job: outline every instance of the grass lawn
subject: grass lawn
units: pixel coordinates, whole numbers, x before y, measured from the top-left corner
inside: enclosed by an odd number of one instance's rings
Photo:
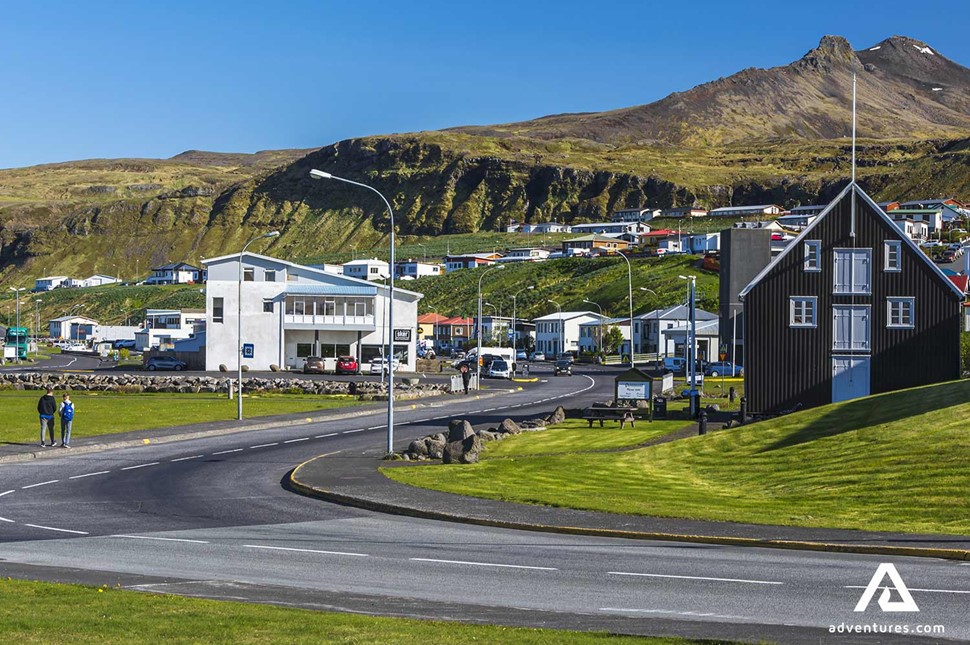
[[[446,645],[463,643],[586,644],[613,642],[654,645],[688,643],[681,639],[620,637],[606,634],[473,625],[395,618],[385,618],[285,608],[264,605],[149,594],[108,588],[8,580],[0,582],[0,629],[6,642],[24,645],[55,643],[97,643],[104,645],[135,643],[196,643],[240,645],[270,643],[300,644],[347,643],[358,645],[394,643],[431,643]]]
[[[205,422],[236,419],[237,401],[228,399],[225,394],[202,393],[198,394],[156,393],[124,394],[74,391],[71,397],[77,409],[72,432],[74,438]],[[39,440],[39,424],[36,410],[37,402],[43,392],[38,390],[20,391],[6,390],[0,392],[0,442],[15,443],[33,443]],[[360,405],[354,397],[335,395],[328,396],[306,395],[269,394],[244,396],[244,414],[245,418],[300,412],[305,412]],[[60,404],[62,391],[55,389],[55,397]],[[55,433],[59,438],[59,421],[55,419]]]
[[[527,432],[498,441],[485,443],[485,449],[481,454],[482,459],[515,457],[546,454],[561,454],[613,449],[637,445],[651,439],[684,427],[687,421],[656,421],[652,423],[638,420],[636,427],[631,429],[628,425],[621,430],[617,421],[606,421],[602,429],[595,421],[592,430],[588,426],[587,421],[580,419],[568,419],[563,423],[541,432]]]
[[[529,459],[491,459],[475,465],[447,466],[436,465],[390,469],[387,475],[407,484],[512,501],[634,514],[771,524],[913,532],[970,533],[970,433],[966,432],[970,411],[970,381],[964,380],[833,404],[734,429],[622,453],[538,457]]]

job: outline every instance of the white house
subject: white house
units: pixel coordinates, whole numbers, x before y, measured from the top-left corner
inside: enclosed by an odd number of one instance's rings
[[[570,233],[573,228],[569,225],[563,224],[556,222],[544,222],[540,223],[526,223],[519,226],[518,232],[525,233],[549,234],[556,233]]]
[[[655,310],[634,317],[634,346],[636,353],[656,353],[659,346],[659,354],[667,356],[676,355],[674,343],[667,334],[667,330],[672,329],[689,322],[689,308],[685,305],[676,305],[665,309]],[[718,320],[718,315],[700,309],[695,309],[695,321],[700,321]]]
[[[458,270],[473,268],[495,264],[496,260],[502,256],[497,253],[470,253],[472,254],[452,255],[446,256],[445,261],[446,272],[449,273]]]
[[[50,276],[41,278],[35,279],[35,285],[34,290],[35,292],[52,290],[62,285],[70,279],[66,276]]]
[[[428,263],[408,259],[408,260],[395,263],[395,277],[407,280],[428,276],[439,276],[444,273],[442,265],[438,264]]]
[[[85,279],[85,286],[89,287],[93,287],[119,283],[121,281],[116,277],[100,274],[95,274]]]
[[[660,216],[662,210],[650,208],[630,208],[617,210],[612,213],[611,218],[611,222],[644,222]]]
[[[696,341],[696,356],[699,360],[712,362],[718,359],[719,320],[716,318],[712,320],[700,320],[696,322],[694,333]],[[674,346],[673,355],[680,356],[686,356],[690,326],[686,321],[664,330],[664,334]]]
[[[784,228],[779,224],[777,220],[773,220],[769,221],[755,221],[737,222],[732,225],[732,228],[755,229],[767,229],[776,232],[783,232]]]
[[[530,261],[535,262],[549,259],[551,253],[548,249],[530,248],[519,248],[517,249],[512,249],[504,256],[496,260],[500,263]]]
[[[890,211],[888,214],[896,225],[906,236],[915,241],[920,242],[925,241],[929,235],[928,223],[924,221],[919,221],[903,216],[896,216],[897,211]]]
[[[806,212],[796,213],[797,207],[788,215],[779,216],[775,221],[784,228],[791,230],[800,231],[809,226],[818,216],[818,212]]]
[[[589,322],[598,322],[605,318],[596,313],[585,311],[559,311],[555,313],[533,319],[536,326],[536,332],[535,349],[550,356],[557,356],[563,351],[579,352],[579,345],[580,325]]]
[[[171,347],[176,340],[189,338],[205,330],[206,326],[206,314],[204,310],[194,309],[176,310],[146,309],[145,325],[134,334],[137,349],[144,351],[157,348],[167,349]]]
[[[99,325],[97,321],[83,316],[69,315],[49,320],[49,337],[53,340],[86,340],[94,337],[94,330]]]
[[[183,262],[169,263],[158,267],[152,268],[152,274],[145,282],[145,284],[188,284],[202,281],[202,269]]]
[[[608,235],[612,234],[619,235],[626,233],[632,233],[634,234],[648,232],[651,230],[649,226],[640,222],[600,222],[596,223],[576,224],[572,225],[572,233],[580,235],[593,234]]]
[[[708,216],[719,217],[731,217],[776,216],[783,213],[785,209],[773,204],[767,204],[763,205],[741,206],[732,206],[717,208],[708,212]]]
[[[373,258],[371,259],[360,259],[347,262],[342,265],[343,269],[343,275],[349,277],[364,280],[382,280],[389,277],[389,263]]]
[[[720,233],[710,233],[690,234],[681,238],[681,245],[690,251],[690,253],[699,254],[703,254],[712,251],[716,251],[720,249]]]
[[[331,273],[279,259],[247,252],[241,259],[244,273],[249,278],[242,283],[242,302],[237,299],[240,253],[205,260],[209,273],[206,291],[207,337],[206,370],[216,370],[221,363],[233,371],[238,365],[237,310],[242,309],[242,342],[253,347],[252,358],[243,357],[243,364],[257,370],[267,370],[271,365],[300,370],[308,356],[333,357],[352,354],[363,364],[382,356],[389,336],[393,336],[394,354],[401,359],[401,370],[415,370],[417,306],[422,294],[395,287],[393,321],[388,320],[389,286]]]
[[[622,318],[604,318],[600,320],[585,322],[579,325],[579,338],[578,345],[580,351],[587,353],[597,351],[602,347],[600,334],[607,334],[610,327],[617,327],[623,335],[623,341],[617,352],[623,354],[629,353],[630,331],[630,320],[627,316]]]
[[[706,216],[708,212],[706,209],[694,206],[685,206],[681,207],[675,207],[662,210],[660,216],[670,218],[686,218]]]
[[[490,342],[498,345],[502,345],[511,340],[511,332],[512,321],[511,317],[501,316],[491,316],[483,314],[481,323],[482,329],[483,339],[490,339]],[[473,337],[477,338],[478,324],[476,319],[472,331]]]

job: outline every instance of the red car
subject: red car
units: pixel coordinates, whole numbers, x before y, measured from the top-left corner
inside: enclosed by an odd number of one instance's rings
[[[337,358],[336,369],[336,374],[352,374],[354,375],[359,374],[360,369],[359,364],[356,358],[352,356],[341,356]]]

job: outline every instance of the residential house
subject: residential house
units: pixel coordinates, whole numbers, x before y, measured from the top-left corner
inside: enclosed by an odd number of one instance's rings
[[[53,340],[75,340],[84,341],[93,337],[95,328],[98,326],[98,322],[87,317],[75,315],[69,315],[49,320],[49,337]]]
[[[820,205],[801,205],[791,209],[786,216],[792,216],[811,217],[816,216],[822,212],[827,205],[825,203]]]
[[[644,222],[659,216],[661,212],[660,209],[648,208],[631,208],[627,209],[622,209],[614,211],[611,216],[611,221],[615,223],[620,222]]]
[[[615,352],[620,355],[628,355],[630,342],[630,320],[628,316],[619,318],[605,318],[601,320],[588,321],[579,325],[579,336],[578,347],[580,352],[589,353],[601,351],[602,347],[601,334],[607,334],[610,327],[616,327],[621,331],[623,340]]]
[[[84,279],[84,287],[93,287],[102,286],[110,284],[115,284],[120,282],[119,278],[102,274],[96,274]]]
[[[715,232],[713,233],[704,233],[683,235],[681,241],[681,245],[687,252],[695,254],[703,254],[713,251],[718,251],[720,247],[720,233]]]
[[[35,286],[33,290],[34,292],[50,291],[63,285],[69,280],[69,276],[49,276],[46,277],[35,279]]]
[[[711,362],[719,359],[719,321],[716,317],[709,320],[696,320],[694,328],[695,345],[696,351],[695,355],[698,360]],[[689,322],[681,322],[664,330],[664,337],[674,345],[673,356],[687,356],[687,350],[689,343],[690,326]]]
[[[342,265],[342,274],[347,277],[370,281],[376,281],[388,279],[390,275],[389,268],[389,263],[375,258],[369,259],[358,259],[347,262]]]
[[[436,351],[450,351],[468,348],[474,335],[475,318],[464,318],[459,316],[448,318],[439,322],[436,326]]]
[[[171,349],[175,340],[191,338],[196,334],[206,330],[206,311],[201,309],[170,310],[162,309],[146,309],[144,327],[135,333],[136,348],[142,351],[147,351],[153,349]]]
[[[777,220],[771,220],[769,221],[755,221],[737,222],[732,225],[732,228],[751,229],[767,229],[773,232],[783,232],[785,230]]]
[[[522,233],[550,234],[557,233],[571,233],[573,228],[569,225],[557,222],[542,222],[540,223],[524,223],[518,226],[517,232]]]
[[[445,266],[446,274],[458,270],[493,265],[502,254],[494,253],[478,253],[454,255],[448,255],[445,259]]]
[[[681,243],[683,238],[679,232],[667,229],[657,229],[640,235],[641,245],[645,250],[653,252],[658,255],[673,253],[679,253],[683,251]]]
[[[512,327],[512,318],[503,316],[487,315],[483,314],[481,322],[481,326],[484,345],[502,346],[511,341],[512,337],[511,329]],[[473,335],[477,341],[478,325],[476,317]]]
[[[894,390],[960,378],[960,310],[963,294],[867,194],[851,182],[816,219],[740,293],[745,315],[745,390],[751,412],[770,412],[821,405]]]
[[[928,239],[929,233],[928,223],[923,221],[918,221],[905,216],[900,216],[898,210],[887,213],[899,229],[909,238],[917,242],[922,242]]]
[[[799,207],[792,210],[791,214],[779,216],[775,221],[782,227],[789,230],[798,231],[808,227],[818,216],[818,212],[809,212],[795,213],[800,208],[807,208],[805,207]],[[811,206],[812,210],[817,207]]]
[[[962,209],[965,205],[954,198],[924,198],[926,199],[912,200],[900,203],[898,208],[907,209],[939,209],[945,206],[951,206]]]
[[[174,263],[169,263],[151,269],[152,274],[149,278],[145,280],[145,284],[190,284],[202,281],[202,269],[184,262],[176,262]]]
[[[421,262],[409,259],[410,260],[395,262],[395,277],[405,280],[410,280],[428,276],[439,276],[443,274],[443,268],[440,264]]]
[[[784,209],[777,205],[771,204],[765,204],[763,205],[739,206],[729,206],[714,209],[708,212],[708,215],[714,217],[750,217],[777,216],[783,213]]]
[[[649,226],[638,221],[630,222],[621,221],[619,222],[605,222],[578,224],[572,225],[572,233],[580,235],[593,234],[604,235],[614,235],[618,236],[627,233],[643,233],[651,230]]]
[[[694,206],[683,206],[677,207],[662,209],[660,216],[662,217],[677,218],[686,218],[707,216],[708,212],[706,209]]]
[[[499,263],[529,261],[534,262],[548,260],[550,256],[550,251],[546,249],[536,248],[518,248],[516,249],[510,249],[508,253],[503,257],[496,259]]]
[[[625,240],[596,234],[592,234],[566,240],[561,243],[562,251],[562,255],[568,255],[577,250],[590,253],[599,252],[616,252],[629,247],[630,243]]]
[[[564,351],[579,352],[579,344],[580,324],[591,322],[597,322],[607,319],[599,314],[587,311],[558,311],[551,314],[535,318],[533,322],[536,326],[536,332],[535,349],[546,354],[550,357],[557,356]]]
[[[929,236],[936,236],[942,231],[943,225],[943,208],[916,209],[904,208],[894,209],[888,214],[893,220],[910,219],[917,222],[926,222],[928,229]]]
[[[279,259],[247,252],[204,260],[209,272],[206,294],[207,343],[206,348],[206,369],[212,371],[223,365],[234,371],[239,363],[237,327],[241,307],[242,343],[252,346],[252,358],[246,357],[242,361],[252,369],[265,370],[274,365],[290,369],[301,369],[308,356],[334,357],[352,354],[363,364],[384,355],[387,342],[392,339],[394,356],[399,357],[403,371],[416,369],[415,332],[417,325],[417,306],[422,294],[394,287],[393,319],[389,317],[391,291],[389,286],[320,270]],[[254,276],[253,281],[243,283],[242,302],[237,299],[240,262],[244,273]]]
[[[416,336],[418,344],[430,342],[432,346],[436,351],[439,347],[439,333],[442,322],[448,320],[448,317],[435,313],[426,313],[418,316],[417,321]]]
[[[673,340],[668,336],[667,331],[689,322],[690,309],[685,305],[676,305],[667,308],[654,310],[634,317],[634,348],[636,353],[657,353],[659,348],[659,353],[664,356],[672,356],[683,355],[683,352],[678,350]],[[701,309],[695,309],[695,321],[708,321],[717,319],[717,315]]]

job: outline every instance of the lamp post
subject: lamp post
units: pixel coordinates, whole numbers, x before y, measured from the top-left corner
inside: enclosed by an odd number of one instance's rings
[[[630,340],[630,366],[631,368],[635,367],[634,355],[632,337],[633,339],[633,314],[634,308],[633,304],[632,281],[632,266],[629,259],[621,252],[617,254],[627,263],[628,271],[628,286],[629,308]]]
[[[41,299],[35,299],[35,357],[39,352],[39,330],[40,326],[39,317],[39,306],[42,301]]]
[[[557,359],[564,354],[564,333],[561,307],[559,303],[550,299],[546,301],[556,305],[559,316],[559,321],[560,351],[558,354]]]
[[[661,366],[660,351],[660,311],[659,307],[655,307],[657,332],[656,351],[657,369],[659,370]],[[638,287],[642,291],[651,293],[654,297],[659,298],[658,294],[651,289],[644,287]]]
[[[418,246],[422,248],[423,252],[423,261],[427,262],[427,246],[424,244],[420,243],[416,243],[417,245]]]
[[[391,328],[387,343],[388,373],[387,450],[388,455],[393,452],[394,428],[394,405],[393,382],[394,371],[393,356],[393,332],[394,318],[393,314],[394,294],[395,237],[394,214],[391,205],[381,192],[369,185],[340,177],[315,169],[311,169],[309,175],[315,179],[325,179],[338,181],[366,189],[378,195],[384,203],[388,211],[390,228],[389,240],[390,252],[390,262],[387,313]]]
[[[237,420],[243,420],[242,385],[242,364],[243,354],[241,294],[243,278],[243,257],[249,246],[257,240],[279,236],[279,231],[272,231],[250,239],[243,247],[239,255],[238,270],[237,297],[237,372]]]
[[[603,351],[603,319],[602,308],[599,304],[592,301],[588,299],[584,299],[583,302],[597,307],[600,315],[599,328],[599,332],[598,351]],[[632,329],[631,331],[631,339],[632,337]]]
[[[477,329],[476,373],[477,379],[476,388],[480,388],[481,374],[481,367],[482,363],[481,359],[482,341],[482,310],[483,306],[482,295],[482,282],[486,274],[490,271],[504,269],[506,265],[502,264],[494,264],[483,272],[478,282],[478,306]]]
[[[696,371],[695,344],[696,340],[695,303],[696,276],[691,275],[687,276],[680,275],[679,278],[689,281],[689,317],[688,340],[688,365],[687,372],[689,379],[690,413],[692,418],[698,413],[695,397],[697,392],[696,387]]]
[[[20,292],[27,289],[24,287],[16,288],[10,287],[9,290],[14,291],[16,295],[16,323],[15,325],[19,330],[20,326],[20,303],[19,298]],[[19,349],[18,347],[17,353],[17,357],[16,362],[20,363],[21,359]]]
[[[512,320],[513,340],[513,350],[517,355],[517,341],[518,337],[516,325],[517,321],[516,299],[519,294],[527,290],[534,290],[534,284],[521,289],[511,296],[513,303],[513,316]]]

